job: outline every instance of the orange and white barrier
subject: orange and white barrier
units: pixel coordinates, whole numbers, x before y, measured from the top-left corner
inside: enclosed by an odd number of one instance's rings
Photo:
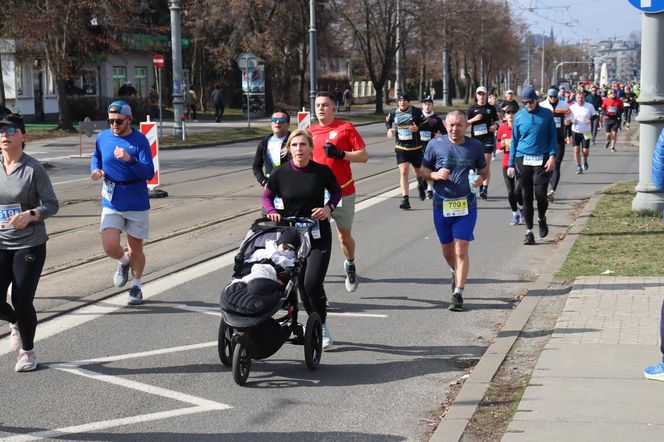
[[[310,112],[302,111],[298,113],[298,128],[301,129],[307,129],[311,124]]]
[[[150,144],[154,168],[155,172],[153,177],[148,182],[148,189],[153,190],[160,184],[159,177],[159,161],[158,152],[159,154],[158,140],[157,123],[149,121],[149,116],[148,121],[140,123],[140,129],[142,134],[146,136]]]

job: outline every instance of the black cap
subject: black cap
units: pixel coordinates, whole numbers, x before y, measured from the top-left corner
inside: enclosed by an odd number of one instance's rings
[[[20,114],[8,114],[3,116],[2,116],[0,121],[0,125],[5,125],[10,127],[14,127],[21,130],[25,134],[26,132],[24,123],[23,118]]]
[[[429,102],[433,103],[433,98],[431,96],[427,96],[422,100],[423,104],[425,102]]]
[[[410,98],[408,94],[404,93],[403,93],[398,96],[398,100],[403,100],[410,101]]]
[[[294,230],[287,230],[282,232],[277,241],[278,246],[282,244],[287,244],[291,246],[296,250],[298,250],[301,244],[301,240],[298,232]]]

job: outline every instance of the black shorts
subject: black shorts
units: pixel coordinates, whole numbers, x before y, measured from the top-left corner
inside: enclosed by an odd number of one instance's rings
[[[616,133],[620,126],[619,121],[617,118],[609,118],[604,120],[604,126],[606,130],[607,133],[612,132],[612,131]]]
[[[583,134],[582,133],[572,132],[573,136],[573,146],[579,146],[585,149],[588,149],[590,145],[590,140],[586,140]]]
[[[483,144],[483,148],[484,154],[493,154],[495,150],[495,143],[490,143],[492,144],[486,143],[488,144]]]
[[[397,164],[410,163],[414,167],[419,169],[422,165],[423,155],[423,151],[422,147],[417,149],[411,150],[395,149]]]

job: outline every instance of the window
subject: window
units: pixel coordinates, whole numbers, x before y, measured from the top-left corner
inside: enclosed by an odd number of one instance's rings
[[[147,85],[147,67],[134,67],[134,73],[135,87],[137,91],[137,96],[142,97],[146,96],[148,92]]]
[[[82,70],[80,74],[80,84],[84,95],[97,95],[97,76],[95,70]]]
[[[52,74],[50,70],[51,69],[46,69],[45,72],[45,96],[50,96],[52,97],[56,95],[56,91],[55,82]]]
[[[118,96],[118,92],[121,86],[126,82],[127,78],[127,72],[126,67],[119,66],[115,66],[112,68],[113,82],[113,96]]]

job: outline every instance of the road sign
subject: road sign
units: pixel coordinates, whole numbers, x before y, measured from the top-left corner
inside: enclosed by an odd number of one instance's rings
[[[157,54],[153,56],[153,63],[155,68],[160,69],[164,67],[165,60],[163,55]]]
[[[664,0],[628,0],[630,4],[631,4],[638,9],[646,13],[658,13],[664,11]]]
[[[298,128],[301,129],[307,129],[310,125],[311,123],[310,114],[309,112],[301,111],[303,112],[298,112]]]

